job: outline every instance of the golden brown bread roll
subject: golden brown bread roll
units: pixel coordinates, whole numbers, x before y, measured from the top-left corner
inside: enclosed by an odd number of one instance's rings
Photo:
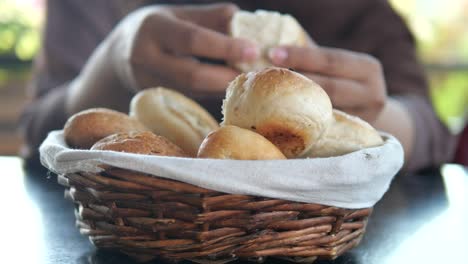
[[[349,115],[338,110],[333,110],[334,121],[331,124],[325,131],[321,138],[318,141],[305,156],[310,157],[327,157],[343,155],[349,153],[365,148],[378,146],[383,144],[383,140],[379,134],[371,125],[357,117]]]
[[[332,107],[329,97],[321,87],[313,81],[298,73],[286,69],[276,68],[269,68],[264,70],[240,75],[228,87],[222,110],[224,117],[223,125],[233,125],[252,130],[264,136],[279,148],[287,158],[294,158],[304,155],[320,137],[325,129],[332,120]]]
[[[235,13],[231,20],[230,27],[230,35],[237,38],[242,38],[250,40],[257,44],[260,48],[260,58],[253,62],[248,62],[238,63],[233,66],[244,72],[259,70],[272,65],[268,57],[269,49],[276,46],[283,45],[306,46],[308,42],[308,35],[294,17],[286,14],[283,15],[277,12],[272,11],[258,10],[254,12],[242,11],[242,10]]]
[[[128,115],[113,110],[102,108],[92,108],[78,113],[70,117],[64,126],[64,135],[66,143],[71,147],[84,149],[88,149],[97,141],[109,135],[117,133],[137,131],[140,132],[149,130],[145,126],[135,119],[128,116]]]
[[[186,154],[177,146],[165,138],[157,135],[149,131],[143,132],[133,132],[113,134],[100,140],[93,145],[91,149],[94,150],[106,150],[122,152],[135,153],[149,155],[169,156],[186,157]]]
[[[143,90],[135,95],[131,102],[130,109],[130,116],[135,117],[153,132],[167,138],[179,146],[187,153],[192,156],[196,156],[199,146],[208,133],[218,128],[219,126],[215,119],[203,108],[199,104],[176,91],[160,87]]]
[[[203,158],[224,159],[247,160],[267,160],[286,159],[286,158],[279,149],[275,147],[272,143],[262,136],[252,131],[234,126],[224,126],[215,131],[211,132],[202,143],[198,153],[198,157]]]

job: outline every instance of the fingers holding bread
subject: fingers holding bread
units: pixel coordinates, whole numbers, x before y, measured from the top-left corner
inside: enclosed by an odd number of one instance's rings
[[[307,46],[309,42],[309,38],[306,32],[294,17],[286,14],[282,14],[272,11],[258,10],[254,12],[242,11],[238,11],[232,16],[230,27],[230,35],[233,37],[246,39],[251,41],[258,45],[260,50],[260,58],[251,62],[241,62],[234,65],[238,70],[245,72],[260,70],[273,65],[269,58],[269,52],[271,48],[282,45],[301,46],[299,47]]]
[[[161,87],[146,89],[136,94],[131,101],[129,116],[115,111],[101,108],[87,110],[70,117],[64,128],[65,141],[72,147],[88,149],[96,142],[110,135],[110,137],[95,145],[94,149],[106,148],[118,151],[145,153],[159,153],[180,156],[232,159],[275,159],[313,157],[326,157],[346,154],[363,148],[376,146],[384,143],[377,131],[364,121],[333,109],[329,96],[319,85],[302,74],[283,68],[272,67],[267,55],[271,48],[281,45],[303,47],[312,43],[305,31],[293,17],[273,12],[260,10],[253,13],[245,11],[236,11],[230,22],[230,36],[236,38],[243,38],[256,43],[261,50],[261,57],[253,62],[235,64],[237,68],[245,72],[237,77],[228,85],[222,107],[223,121],[221,129],[213,117],[195,101],[174,90]],[[154,140],[157,146],[166,146],[168,152],[151,147]],[[173,147],[160,138],[177,145]],[[130,148],[134,143],[136,149]]]
[[[201,158],[225,159],[244,160],[274,160],[287,159],[278,148],[261,135],[246,129],[241,128],[234,126],[224,126],[215,131],[211,132],[202,143],[198,152],[198,157]]]
[[[148,131],[148,129],[136,119],[130,117],[126,114],[112,110],[103,108],[92,108],[78,113],[70,117],[64,126],[64,132],[65,142],[70,146],[74,148],[85,149],[89,149],[97,141],[105,137],[116,133],[131,132],[133,131],[138,132]]]
[[[130,109],[130,116],[135,118],[141,122],[154,133],[167,138],[178,145],[190,156],[196,156],[199,147],[204,138],[212,131],[219,127],[217,121],[203,108],[199,104],[178,92],[165,88],[159,87],[144,90],[135,95],[131,102]]]

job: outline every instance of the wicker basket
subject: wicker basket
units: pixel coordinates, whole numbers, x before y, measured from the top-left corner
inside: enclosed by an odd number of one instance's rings
[[[81,173],[59,175],[58,182],[67,187],[65,195],[76,203],[76,218],[80,233],[87,236],[97,248],[115,249],[141,260],[159,258],[177,261],[186,259],[201,262],[208,260],[232,260],[238,258],[253,260],[261,260],[267,257],[283,257],[296,261],[304,261],[311,262],[318,258],[333,259],[358,244],[363,235],[371,208],[356,210],[344,209],[317,204],[309,204],[269,198],[221,193],[180,182],[122,169],[108,167],[105,171],[99,174]]]

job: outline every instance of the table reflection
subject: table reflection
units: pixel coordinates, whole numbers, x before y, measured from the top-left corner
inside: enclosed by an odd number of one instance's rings
[[[466,224],[468,219],[467,203],[468,201],[468,178],[465,171],[462,167],[453,165],[444,165],[441,170],[444,183],[445,191],[448,201],[448,208],[441,208],[440,213],[433,218],[429,218],[426,223],[422,223],[421,227],[413,234],[403,241],[389,257],[386,263],[404,263],[410,259],[417,259],[419,263],[460,263],[460,260],[466,258],[466,251],[468,248],[468,229]],[[431,190],[427,190],[428,196],[432,195]],[[446,245],[445,251],[440,245]],[[413,249],[422,249],[417,251]],[[450,249],[449,253],[446,249]]]
[[[1,210],[0,224],[2,231],[0,241],[0,247],[3,249],[0,258],[2,263],[47,263],[45,255],[44,225],[40,209],[36,201],[30,197],[25,188],[25,175],[21,165],[21,161],[16,158],[0,158],[0,165],[3,172],[2,179],[3,187],[0,192]]]

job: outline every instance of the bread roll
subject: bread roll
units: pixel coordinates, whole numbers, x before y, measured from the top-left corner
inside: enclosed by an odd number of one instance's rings
[[[97,141],[109,135],[117,133],[137,131],[138,132],[146,131],[149,129],[135,119],[130,117],[126,114],[112,110],[103,108],[93,108],[78,113],[70,117],[67,121],[64,127],[64,135],[66,143],[71,147],[75,148],[88,149]]]
[[[256,61],[249,63],[239,63],[233,66],[244,72],[259,70],[272,65],[268,57],[268,52],[270,48],[280,45],[285,45],[306,46],[308,42],[308,35],[295,18],[287,14],[283,15],[277,12],[258,10],[254,12],[240,11],[236,12],[232,18],[230,25],[230,33],[233,37],[249,39],[259,45],[261,53],[261,57]]]
[[[208,133],[218,128],[219,126],[215,119],[204,109],[194,101],[173,90],[160,87],[143,90],[135,95],[131,102],[130,109],[130,116],[134,117],[140,121],[154,133],[165,137],[179,146],[188,154],[192,156],[196,156],[199,146]]]
[[[264,136],[279,148],[287,158],[294,158],[305,154],[320,137],[325,129],[332,120],[332,106],[329,98],[323,89],[313,81],[298,73],[286,69],[274,68],[269,68],[264,70],[240,75],[228,87],[222,110],[224,117],[223,125],[233,125],[252,130]]]
[[[262,136],[252,131],[234,126],[226,126],[210,133],[205,139],[201,145],[198,153],[198,157],[203,158],[225,159],[246,160],[267,160],[286,159],[286,158],[279,149],[275,147],[272,143]]]
[[[326,130],[318,142],[314,145],[306,156],[311,157],[327,157],[343,155],[349,153],[365,148],[378,146],[383,144],[383,141],[379,134],[371,125],[357,117],[349,115],[343,112],[337,110],[333,110],[334,121],[332,123]]]
[[[113,134],[100,140],[93,145],[91,149],[94,150],[106,150],[122,152],[135,153],[149,155],[172,156],[184,157],[187,155],[180,148],[165,138],[148,131],[144,132],[134,132]]]

